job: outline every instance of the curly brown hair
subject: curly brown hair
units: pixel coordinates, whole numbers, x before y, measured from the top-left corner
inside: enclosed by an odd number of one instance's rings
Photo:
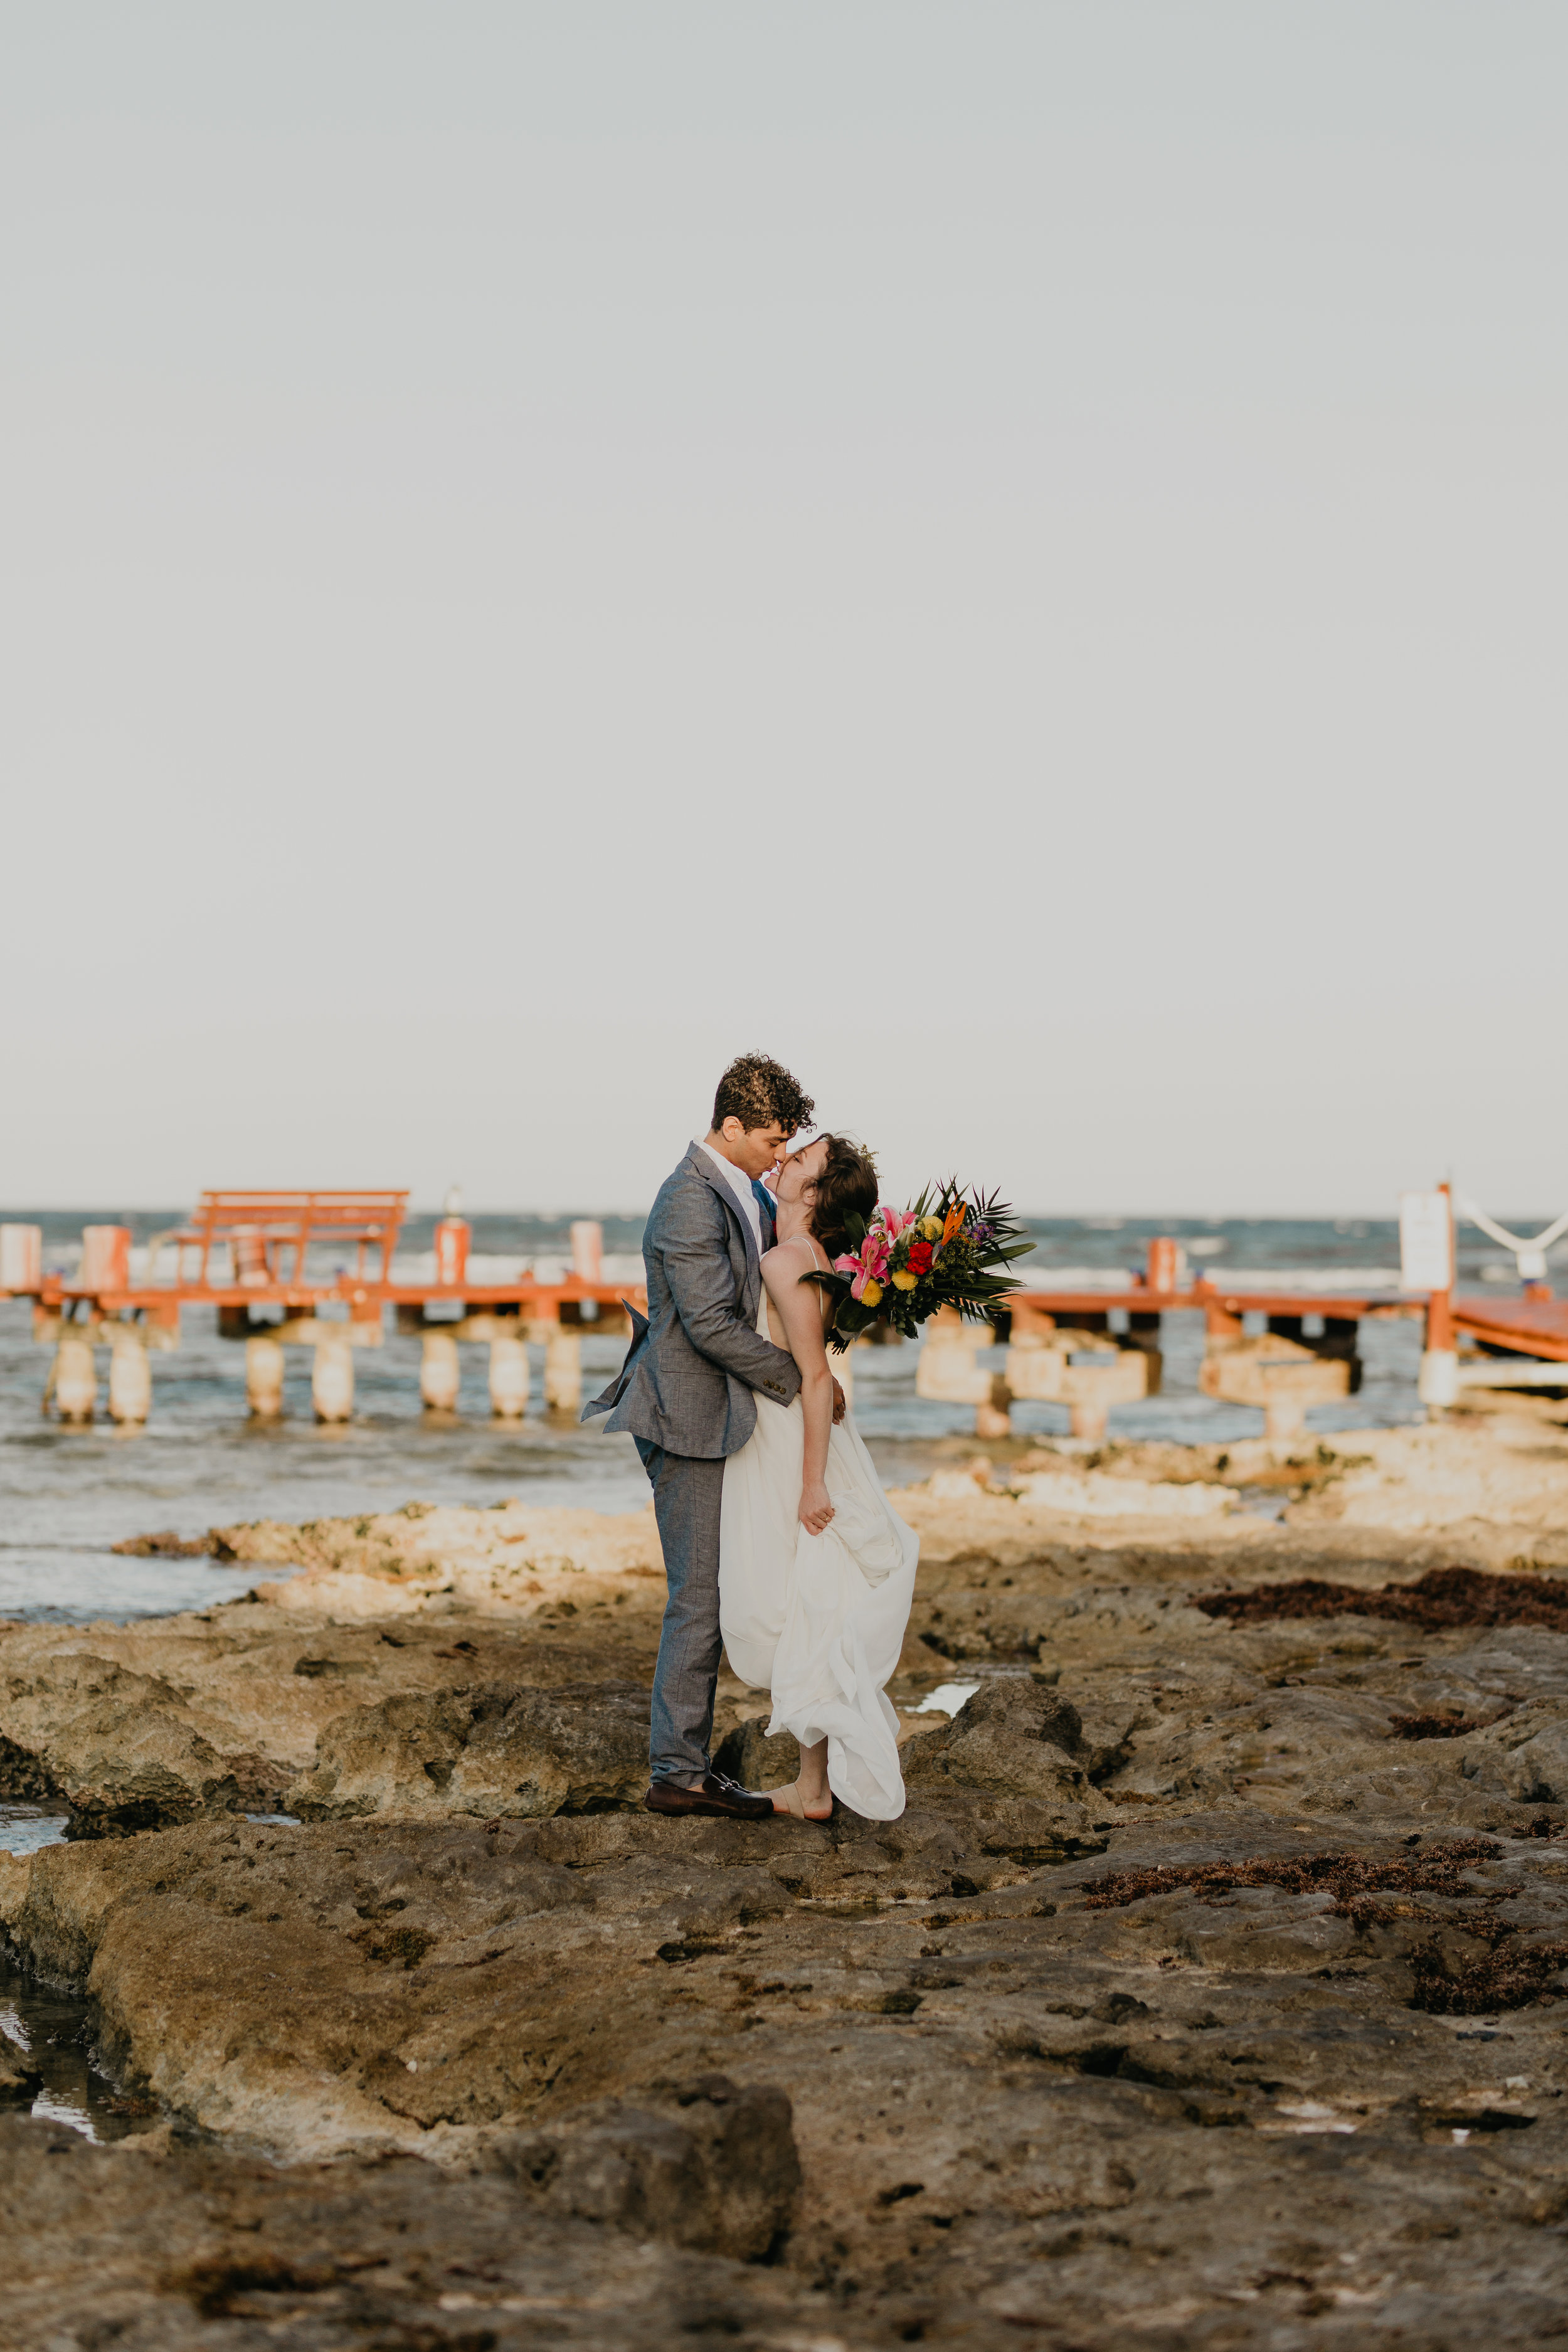
[[[850,1137],[829,1133],[821,1139],[827,1147],[822,1171],[812,1185],[809,1196],[810,1229],[831,1260],[853,1248],[844,1220],[852,1213],[868,1223],[878,1203],[879,1179],[872,1154]]]
[[[787,1138],[810,1128],[816,1105],[789,1071],[768,1055],[753,1053],[738,1056],[721,1076],[715,1096],[710,1131],[720,1131],[727,1117],[735,1116],[749,1133],[776,1121]]]

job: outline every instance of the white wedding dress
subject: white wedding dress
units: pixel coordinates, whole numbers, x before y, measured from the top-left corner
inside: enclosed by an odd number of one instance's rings
[[[798,1519],[804,1465],[804,1413],[798,1398],[784,1409],[759,1393],[755,1432],[743,1448],[725,1461],[719,1586],[721,1627],[731,1668],[742,1680],[773,1695],[769,1737],[788,1729],[804,1747],[828,1738],[828,1787],[845,1806],[870,1820],[895,1820],[906,1804],[897,1746],[898,1719],[883,1688],[898,1664],[912,1599],[920,1538],[891,1508],[850,1414],[831,1432],[825,1479],[835,1514],[822,1536],[812,1536]],[[765,1286],[759,1304],[758,1332],[770,1339]]]

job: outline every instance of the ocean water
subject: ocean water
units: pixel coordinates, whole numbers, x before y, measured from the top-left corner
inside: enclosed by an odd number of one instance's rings
[[[186,1538],[236,1520],[297,1520],[393,1508],[412,1498],[484,1505],[507,1497],[614,1511],[642,1508],[647,1490],[631,1443],[543,1413],[542,1349],[531,1350],[532,1412],[520,1426],[489,1418],[487,1350],[462,1349],[464,1387],[457,1418],[437,1425],[421,1415],[417,1391],[419,1340],[388,1334],[382,1349],[355,1351],[356,1417],[345,1426],[318,1427],[310,1414],[309,1352],[290,1349],[283,1422],[254,1426],[246,1419],[243,1347],[218,1339],[211,1310],[187,1311],[178,1351],[153,1355],[153,1412],[145,1430],[67,1429],[39,1410],[49,1354],[32,1343],[28,1306],[0,1301],[0,1617],[79,1622],[161,1613],[237,1597],[258,1572],[208,1560],[117,1559],[109,1547],[126,1537],[169,1528]],[[1042,1220],[1031,1226],[1037,1251],[1017,1269],[1031,1282],[1123,1281],[1155,1234],[1172,1233],[1218,1278],[1240,1284],[1268,1273],[1318,1288],[1397,1281],[1397,1236],[1393,1222],[1215,1221]],[[973,1451],[972,1409],[925,1402],[915,1395],[915,1346],[856,1350],[857,1420],[889,1485],[905,1484]],[[1261,1414],[1200,1398],[1195,1383],[1204,1344],[1201,1315],[1165,1318],[1163,1395],[1112,1412],[1111,1434],[1215,1443],[1258,1433]],[[1414,1420],[1421,1326],[1413,1320],[1363,1325],[1364,1386],[1357,1397],[1309,1416],[1321,1433]],[[473,1217],[475,1252],[517,1264],[565,1258],[570,1219]],[[70,1269],[83,1223],[127,1223],[139,1241],[180,1223],[179,1213],[32,1213],[17,1208],[4,1217],[44,1225],[46,1264]],[[626,1343],[588,1334],[583,1339],[585,1395],[613,1377]],[[1511,1262],[1467,1238],[1461,1245],[1462,1280],[1515,1283]],[[1021,1437],[1065,1434],[1066,1409],[1043,1403],[1015,1408],[1014,1429]],[[641,1239],[639,1220],[605,1219],[605,1253],[631,1265]],[[401,1255],[416,1257],[431,1246],[431,1220],[410,1221]]]

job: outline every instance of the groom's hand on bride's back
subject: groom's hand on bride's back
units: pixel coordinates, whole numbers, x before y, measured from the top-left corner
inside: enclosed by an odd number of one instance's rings
[[[832,1378],[833,1403],[833,1421],[835,1424],[842,1423],[847,1409],[845,1394],[837,1378]]]

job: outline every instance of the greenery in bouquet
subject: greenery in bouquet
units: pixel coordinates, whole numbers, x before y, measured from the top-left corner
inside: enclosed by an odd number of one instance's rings
[[[852,1214],[846,1227],[855,1249],[836,1258],[833,1270],[805,1276],[831,1292],[835,1301],[831,1344],[840,1351],[879,1319],[910,1339],[940,1307],[952,1307],[971,1320],[985,1320],[1005,1296],[1022,1286],[1004,1269],[1034,1247],[1007,1205],[977,1190],[966,1195],[953,1181],[926,1189],[904,1212],[879,1204],[868,1223]]]

